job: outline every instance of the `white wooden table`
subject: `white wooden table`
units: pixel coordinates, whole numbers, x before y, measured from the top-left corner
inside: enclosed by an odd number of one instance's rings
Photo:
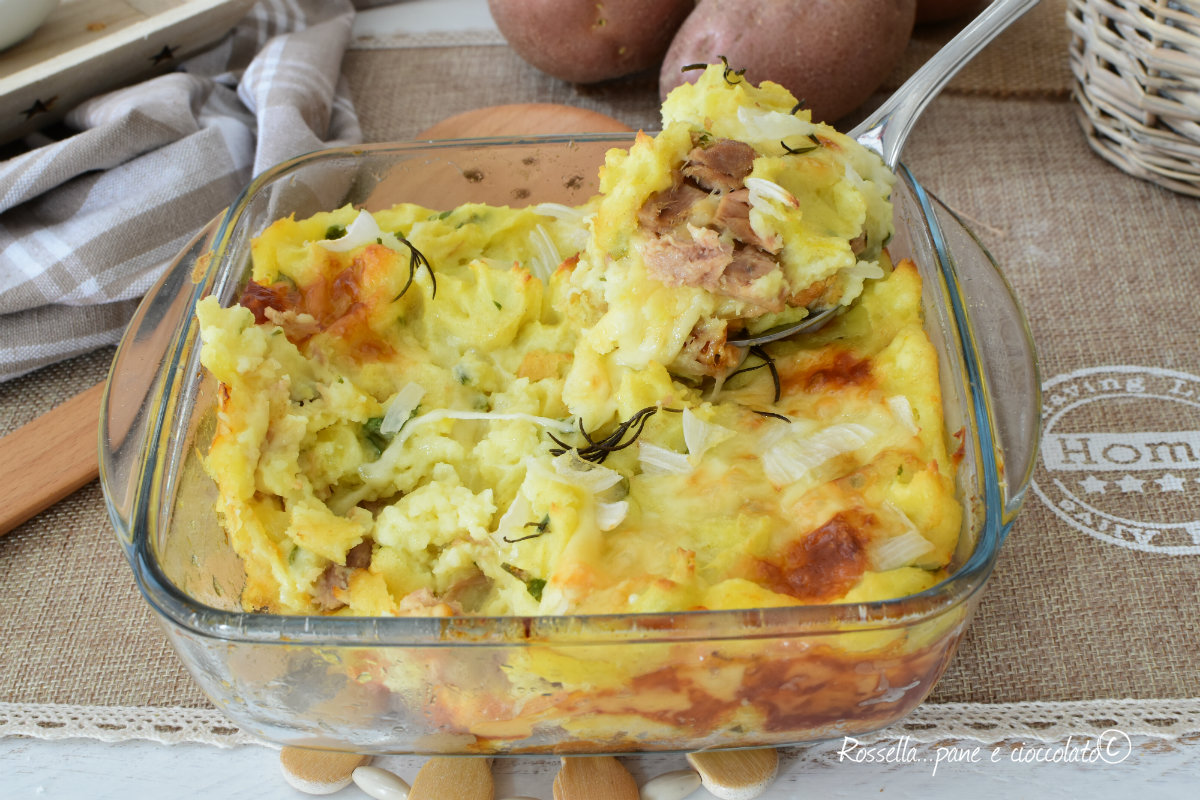
[[[786,750],[780,777],[762,799],[803,798],[921,797],[925,800],[960,800],[966,798],[1123,800],[1133,797],[1149,800],[1194,800],[1200,768],[1200,742],[1176,742],[1140,738],[1132,740],[1128,755],[1116,763],[1014,762],[1011,747],[994,748],[964,741],[897,748],[896,756],[909,753],[917,760],[856,763],[839,757],[842,742]],[[4,800],[62,798],[66,800],[183,800],[190,798],[293,800],[307,796],[290,788],[280,777],[277,752],[260,746],[221,748],[204,745],[162,745],[145,742],[110,744],[89,740],[49,741],[9,738],[0,740],[0,797]],[[520,795],[549,800],[557,758],[497,759],[497,797]],[[640,781],[687,765],[681,755],[626,757],[625,763]],[[412,780],[423,759],[415,757],[379,757],[374,763]],[[1024,757],[1050,757],[1063,750],[1063,743],[1027,745]],[[938,752],[964,758],[977,746],[981,748],[976,762],[935,764]],[[348,800],[367,797],[353,785],[331,796]],[[701,788],[691,800],[705,800],[712,797]],[[1114,750],[1114,762],[1124,751]]]

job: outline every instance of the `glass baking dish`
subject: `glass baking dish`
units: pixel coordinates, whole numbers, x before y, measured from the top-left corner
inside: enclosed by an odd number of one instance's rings
[[[896,234],[889,248],[894,258],[913,257],[923,278],[926,326],[939,355],[948,432],[963,431],[959,492],[966,513],[951,576],[928,591],[890,601],[726,611],[546,617],[365,618],[247,613],[238,604],[243,571],[214,515],[214,486],[198,463],[214,426],[214,380],[201,369],[194,305],[207,294],[232,304],[248,278],[250,241],[275,219],[293,212],[299,218],[351,202],[374,212],[405,200],[444,210],[468,201],[520,206],[542,202],[580,204],[597,190],[596,174],[606,149],[629,146],[633,136],[604,134],[383,145],[317,152],[280,165],[256,179],[227,213],[202,230],[147,295],[117,351],[107,385],[101,419],[101,480],[113,522],[138,585],[188,669],[214,703],[244,730],[282,744],[377,753],[464,754],[616,753],[778,745],[860,734],[895,723],[925,698],[948,664],[966,628],[1029,483],[1039,432],[1040,384],[1030,331],[1016,300],[991,258],[960,220],[901,168],[895,192]]]

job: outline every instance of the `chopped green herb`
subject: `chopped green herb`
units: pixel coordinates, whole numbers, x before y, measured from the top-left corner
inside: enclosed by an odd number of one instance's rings
[[[517,579],[525,584],[528,592],[535,600],[540,601],[546,582],[544,579],[531,577],[525,570],[505,562],[501,564],[501,568]]]
[[[383,417],[372,417],[365,421],[362,426],[364,435],[370,444],[376,449],[378,453],[382,453],[387,447],[391,440],[391,437],[386,435],[381,432],[380,428],[383,421]]]
[[[327,240],[331,240],[343,238],[347,235],[347,231],[345,227],[336,224],[328,227],[324,237]]]
[[[499,310],[503,310],[503,307],[501,303],[495,300],[493,300],[493,305]]]

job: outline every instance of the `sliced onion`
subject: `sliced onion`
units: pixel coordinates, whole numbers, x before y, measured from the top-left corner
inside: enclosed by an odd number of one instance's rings
[[[734,436],[734,431],[719,425],[701,420],[689,407],[685,407],[682,413],[682,427],[684,439],[687,449],[687,458],[693,467],[698,463],[708,449]]]
[[[519,490],[512,502],[497,523],[496,533],[501,535],[510,530],[517,528],[523,528],[529,517],[532,508],[528,498]]]
[[[807,136],[816,130],[816,125],[793,114],[776,111],[763,111],[742,106],[737,109],[737,118],[746,129],[749,138],[775,141],[794,136]]]
[[[880,572],[910,565],[934,550],[934,545],[914,528],[899,535],[874,542],[870,550],[870,557],[873,569]]]
[[[752,208],[757,209],[762,213],[782,219],[785,214],[778,208],[778,204],[793,208],[799,208],[799,202],[796,197],[778,184],[766,179],[749,177],[745,179],[745,185],[749,190],[749,202]]]
[[[540,203],[533,207],[533,212],[543,216],[549,216],[568,223],[584,224],[592,217],[591,213],[559,203]]]
[[[613,502],[598,503],[596,507],[596,518],[597,526],[603,531],[608,531],[617,527],[626,517],[629,507],[628,501],[622,500]]]
[[[858,449],[869,443],[876,436],[871,429],[856,423],[845,423],[831,426],[808,436],[790,435],[784,437],[762,452],[761,458],[766,476],[777,486],[791,484],[805,477],[813,470],[835,457]]]
[[[907,397],[903,395],[894,395],[886,398],[886,402],[894,418],[912,434],[917,435],[919,431],[911,404]]]
[[[410,418],[418,406],[425,393],[424,388],[417,384],[409,382],[402,387],[390,401],[379,429],[380,433],[386,436],[391,436],[398,432]]]
[[[562,260],[558,249],[546,230],[542,225],[538,223],[532,233],[531,238],[534,249],[534,253],[529,263],[531,274],[546,284],[555,270]]]
[[[859,261],[852,266],[848,267],[843,270],[843,274],[849,278],[870,279],[879,279],[885,276],[884,270],[877,264],[863,261]]]
[[[638,440],[639,460],[643,473],[648,475],[685,474],[691,472],[692,466],[687,455],[669,449],[649,442]]]
[[[345,235],[336,239],[326,239],[321,240],[315,243],[330,252],[347,252],[356,248],[373,242],[385,236],[372,215],[367,211],[361,210],[349,226]]]
[[[622,479],[620,473],[601,465],[589,462],[581,458],[575,450],[570,450],[554,458],[552,464],[558,477],[565,482],[578,487],[592,494],[597,494],[617,484]]]

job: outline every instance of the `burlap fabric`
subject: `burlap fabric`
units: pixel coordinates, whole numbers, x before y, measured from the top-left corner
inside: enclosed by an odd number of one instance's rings
[[[1092,155],[1079,128],[1065,79],[1067,34],[1054,2],[1045,2],[926,113],[903,157],[920,180],[961,213],[996,257],[1028,313],[1037,344],[1045,393],[1046,430],[1034,484],[960,652],[931,698],[910,720],[910,730],[930,729],[938,736],[1067,735],[1119,722],[1128,733],[1181,734],[1200,731],[1200,332],[1200,202],[1129,177]],[[65,708],[96,737],[167,735],[198,719],[205,731],[190,738],[233,740],[178,662],[138,595],[105,516],[101,494],[95,483],[0,540],[0,732],[52,734],[55,708]],[[651,79],[583,91],[538,74],[501,46],[351,50],[343,64],[367,140],[401,139],[448,115],[484,105],[523,101],[566,102],[610,113],[634,127],[655,127],[657,96]],[[102,351],[0,385],[0,434],[12,429],[104,376],[109,353]],[[143,726],[121,721],[128,718],[168,720]]]

